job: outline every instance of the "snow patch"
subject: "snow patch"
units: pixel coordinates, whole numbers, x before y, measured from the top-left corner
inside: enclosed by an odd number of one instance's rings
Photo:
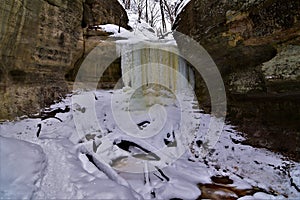
[[[35,144],[11,138],[7,138],[0,136],[0,193],[1,199],[30,199],[37,190],[41,183],[46,165],[46,158],[44,153],[41,147]]]

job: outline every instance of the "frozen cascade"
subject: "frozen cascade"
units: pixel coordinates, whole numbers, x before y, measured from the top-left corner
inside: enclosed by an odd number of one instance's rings
[[[187,65],[185,60],[179,55],[175,42],[152,42],[142,41],[144,42],[132,43],[118,43],[117,48],[117,52],[121,57],[122,78],[123,80],[124,86],[130,87],[136,89],[142,86],[151,84],[163,86],[176,93],[189,87],[192,89],[194,88],[194,73],[192,68]]]

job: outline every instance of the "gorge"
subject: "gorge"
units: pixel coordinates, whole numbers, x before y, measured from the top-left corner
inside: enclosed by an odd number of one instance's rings
[[[146,22],[145,16],[139,17],[138,10],[126,10],[122,0],[12,0],[3,2],[0,6],[0,57],[0,165],[0,197],[43,199],[51,198],[102,199],[245,199],[298,198],[300,185],[299,143],[300,125],[300,39],[300,2],[291,0],[230,0],[214,1],[202,0],[178,1],[177,14],[172,27],[172,34],[159,35],[160,31]],[[203,51],[194,50],[199,46]]]

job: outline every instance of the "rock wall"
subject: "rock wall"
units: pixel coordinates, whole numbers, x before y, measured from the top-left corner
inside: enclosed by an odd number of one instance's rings
[[[86,4],[92,9],[91,14],[96,17],[97,23],[113,23],[118,24],[120,13],[124,16],[122,24],[127,26],[127,18],[125,10],[119,5],[117,0],[110,1],[115,9],[107,9],[107,1],[96,0],[7,0],[0,4],[0,70],[0,119],[12,119],[21,115],[39,112],[41,108],[66,94],[69,90],[68,84],[65,78],[65,74],[72,70],[76,64],[86,53],[86,45],[88,38],[84,37],[85,27],[83,26],[85,22]]]
[[[85,0],[84,7],[83,26],[91,26],[101,24],[118,24],[127,29],[131,29],[128,25],[128,17],[124,9],[119,3],[117,0],[110,1],[106,0]]]
[[[228,102],[228,119],[246,133],[250,143],[256,145],[273,149],[300,158],[299,153],[300,117],[300,108],[299,104],[300,94],[300,48],[300,1],[288,0],[258,0],[254,1],[246,0],[242,1],[232,0],[221,1],[217,0],[191,0],[177,17],[173,29],[185,34],[191,37],[202,45],[209,53],[217,65],[222,75],[227,92]],[[200,76],[197,76],[197,92],[203,105],[209,106],[209,96],[202,81]],[[180,51],[189,51],[184,48]],[[177,38],[180,47],[180,42]]]

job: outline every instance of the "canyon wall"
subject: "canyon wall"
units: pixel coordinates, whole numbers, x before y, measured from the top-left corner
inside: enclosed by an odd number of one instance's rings
[[[110,1],[106,0],[85,0],[84,6],[83,27],[86,26],[91,26],[101,24],[119,24],[123,27],[127,29],[131,29],[132,28],[128,26],[128,18],[126,13],[124,9],[119,3],[117,0]]]
[[[300,112],[299,102],[300,98],[300,1],[286,0],[259,0],[253,1],[247,0],[243,1],[231,0],[191,0],[177,17],[173,29],[186,35],[197,41],[206,49],[213,59],[221,72],[227,92],[228,106],[228,120],[237,125],[240,130],[247,133],[248,140],[251,144],[280,151],[299,158]],[[209,95],[199,75],[196,84],[198,96],[203,105],[209,107]],[[183,46],[179,37],[175,35],[179,47]],[[181,49],[182,52],[188,53],[188,49]]]
[[[108,1],[102,0],[8,0],[0,3],[0,60],[0,119],[11,119],[26,114],[35,113],[45,106],[69,92],[69,88],[65,76],[84,56],[89,51],[101,41],[101,39],[92,42],[93,46],[87,47],[85,46],[90,43],[89,38],[84,36],[87,32],[87,27],[97,24],[104,24],[108,23],[119,24],[128,29],[128,18],[125,11],[117,0]]]

